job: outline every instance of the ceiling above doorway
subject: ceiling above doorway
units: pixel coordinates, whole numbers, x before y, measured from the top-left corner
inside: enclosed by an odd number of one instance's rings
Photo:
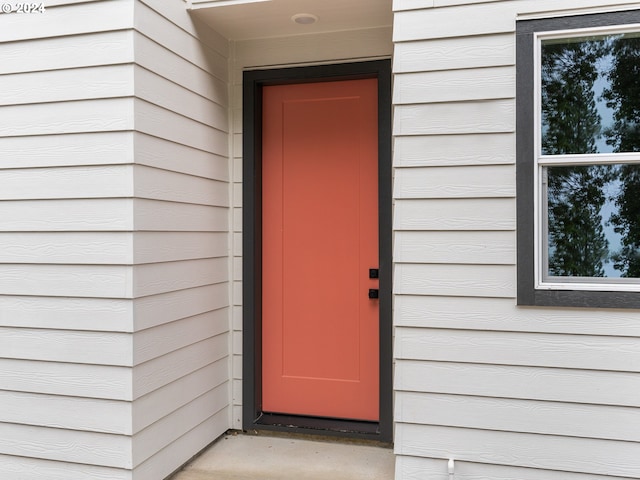
[[[190,0],[189,4],[193,14],[229,40],[243,40],[327,32],[392,26],[392,11],[391,0]],[[291,18],[300,14],[310,14],[318,18],[315,23],[297,23]]]

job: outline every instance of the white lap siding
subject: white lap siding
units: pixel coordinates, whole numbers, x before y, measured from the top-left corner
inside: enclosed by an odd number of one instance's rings
[[[46,1],[46,13],[0,14],[0,316],[0,477],[8,479],[162,479],[229,427],[228,352],[228,203],[226,43],[205,29],[194,26],[180,2],[86,1]]]
[[[152,480],[164,478],[230,427],[230,385],[229,230],[229,180],[228,143],[227,42],[203,26],[193,23],[183,3],[163,0],[144,0],[135,3],[135,126],[134,149],[136,163],[133,178],[135,198],[134,215],[134,258],[133,413],[133,474],[135,480]]]
[[[558,1],[525,1],[399,0],[394,2],[394,164],[395,358],[396,479],[446,479],[448,458],[456,459],[456,478],[489,478],[534,480],[639,478],[640,472],[640,324],[637,311],[523,308],[515,306],[516,279],[515,142],[515,24],[517,14],[557,10]],[[632,4],[636,2],[564,1],[561,8],[580,13],[605,4]]]
[[[131,282],[133,275],[133,139],[134,117],[133,80],[133,9],[130,1],[105,2],[51,2],[44,13],[0,14],[0,263],[0,477],[8,479],[131,479],[132,340],[133,314]]]

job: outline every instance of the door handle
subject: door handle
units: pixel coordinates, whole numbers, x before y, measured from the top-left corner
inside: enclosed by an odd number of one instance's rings
[[[368,298],[371,299],[378,299],[379,297],[379,289],[369,289],[368,292]],[[372,279],[378,279],[379,277],[379,269],[377,268],[370,268],[369,271],[369,278]]]

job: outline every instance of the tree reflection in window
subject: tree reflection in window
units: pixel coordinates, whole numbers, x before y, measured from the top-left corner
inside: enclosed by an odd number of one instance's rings
[[[636,33],[542,41],[541,55],[541,155],[585,154],[590,155],[581,165],[552,166],[544,168],[547,208],[547,274],[551,276],[578,277],[640,277],[640,167],[635,164],[598,164],[598,153],[640,152],[640,39]]]
[[[607,74],[609,86],[604,90],[603,95],[609,108],[613,109],[614,127],[606,130],[607,144],[613,147],[613,152],[640,152],[640,146],[640,64],[640,40],[639,36],[621,35],[612,38],[611,57],[611,66]],[[621,187],[615,199],[616,210],[610,218],[616,232],[622,236],[621,248],[613,254],[614,267],[621,272],[622,277],[640,278],[640,172],[638,165],[628,164],[619,167],[618,171]]]

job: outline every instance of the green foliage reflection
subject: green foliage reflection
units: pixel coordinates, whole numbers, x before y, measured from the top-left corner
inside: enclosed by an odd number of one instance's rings
[[[599,153],[603,149],[613,153],[640,152],[640,38],[632,34],[543,42],[541,68],[542,131],[541,146],[543,154],[550,155]],[[548,274],[556,276],[585,277],[618,276],[640,278],[640,168],[633,164],[568,166],[547,168]],[[611,263],[618,273],[605,270],[606,263]],[[614,232],[620,236],[620,241],[607,232]],[[603,117],[607,118],[608,125],[603,126]]]

